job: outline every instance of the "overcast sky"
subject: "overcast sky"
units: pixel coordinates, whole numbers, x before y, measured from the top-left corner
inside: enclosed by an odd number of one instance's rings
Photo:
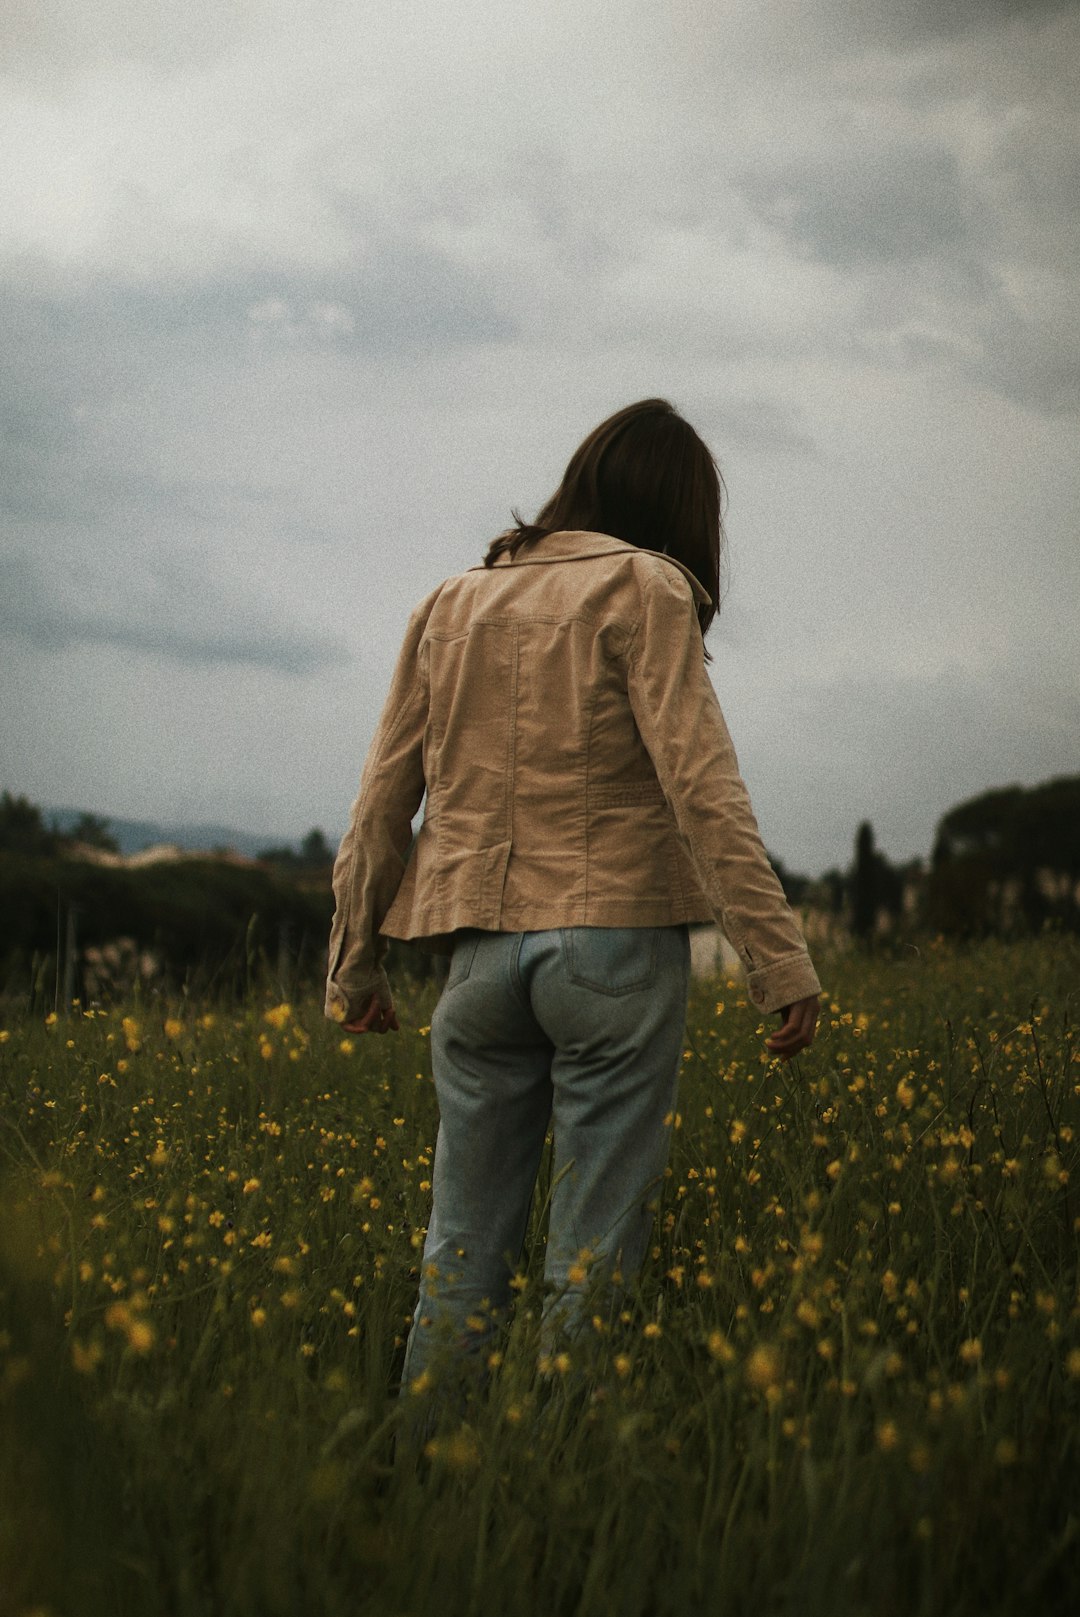
[[[442,578],[475,563],[515,507],[535,512],[583,434],[610,411],[647,394],[669,396],[712,445],[729,486],[729,589],[711,639],[716,684],[769,849],[808,874],[849,861],[857,822],[868,817],[891,859],[928,854],[942,812],[987,787],[1080,771],[1080,6],[1060,0],[325,0],[54,0],[6,0],[0,18],[0,788],[106,815],[223,822],[276,837],[342,830],[411,604]]]

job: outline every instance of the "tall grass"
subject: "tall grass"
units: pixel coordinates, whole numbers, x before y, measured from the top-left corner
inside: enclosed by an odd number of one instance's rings
[[[1050,936],[1024,946],[930,947],[895,960],[830,960],[819,1042],[790,1069],[764,1059],[758,1025],[736,984],[699,983],[691,1009],[680,1098],[652,1253],[631,1306],[537,1368],[543,1222],[533,1215],[511,1324],[497,1344],[488,1392],[444,1413],[419,1457],[398,1440],[439,1388],[396,1390],[427,1214],[436,1123],[426,1036],[434,989],[402,994],[406,1032],[384,1039],[346,1039],[310,1005],[159,1006],[10,1022],[0,1037],[5,1177],[0,1188],[0,1613],[63,1617],[266,1614],[525,1613],[967,1613],[1073,1611],[1080,1570],[1080,1305],[1077,1258],[1080,1241],[1080,943]]]

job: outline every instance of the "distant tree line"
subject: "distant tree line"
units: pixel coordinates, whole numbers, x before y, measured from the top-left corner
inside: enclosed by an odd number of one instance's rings
[[[85,813],[66,833],[46,823],[39,806],[7,791],[0,794],[0,994],[48,1004],[131,993],[134,989],[175,992],[183,987],[232,995],[261,980],[285,996],[303,985],[318,987],[324,974],[333,903],[330,879],[334,851],[321,830],[312,829],[297,849],[270,847],[255,861],[226,858],[226,853],[184,856],[136,866],[86,858],[86,849],[116,853],[106,820]],[[419,977],[439,968],[427,955],[407,945],[391,944],[390,968]]]
[[[298,855],[287,849],[262,864],[230,861],[210,855],[158,862],[134,869],[86,859],[86,848],[113,854],[118,849],[105,820],[84,813],[67,833],[47,824],[38,805],[6,791],[0,797],[0,991],[63,999],[101,991],[112,963],[117,991],[129,991],[136,985],[175,988],[187,983],[214,991],[247,986],[255,975],[272,975],[284,986],[322,975],[333,904],[328,880],[332,853],[320,831],[309,834]]]
[[[1038,930],[1049,923],[1080,931],[1077,896],[1080,885],[1080,776],[1060,777],[1033,788],[1015,786],[989,791],[952,809],[939,823],[927,887],[927,921],[934,929],[965,935]]]
[[[1058,778],[1032,789],[1015,786],[990,791],[955,807],[940,820],[928,869],[918,860],[894,866],[876,846],[872,824],[863,821],[856,833],[852,864],[845,872],[833,868],[815,883],[782,876],[789,899],[829,910],[857,942],[870,946],[897,935],[931,932],[958,938],[1032,933],[1052,924],[1080,932],[1080,776]]]
[[[16,796],[5,790],[0,797],[0,852],[42,856],[59,853],[80,844],[107,852],[118,852],[118,843],[109,833],[107,820],[89,813],[82,813],[70,831],[62,833],[55,827],[46,825],[40,808],[23,796]]]
[[[321,829],[314,828],[302,839],[298,851],[289,845],[272,846],[260,852],[259,859],[264,862],[288,870],[321,870],[333,863],[335,851],[330,845]]]
[[[307,890],[258,865],[238,865],[209,857],[158,863],[136,869],[114,868],[54,855],[16,855],[0,853],[0,991],[21,992],[29,982],[44,994],[61,978],[71,983],[71,995],[82,996],[82,961],[90,950],[97,955],[121,945],[142,963],[141,980],[172,989],[187,984],[206,990],[244,988],[256,974],[275,973],[286,984],[323,969],[332,908],[328,884],[321,893]]]

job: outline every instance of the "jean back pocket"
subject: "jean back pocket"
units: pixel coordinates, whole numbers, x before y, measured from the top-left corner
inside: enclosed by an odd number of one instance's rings
[[[568,978],[575,984],[612,997],[640,991],[652,985],[656,978],[659,937],[659,928],[601,927],[571,927],[562,930],[564,956]]]

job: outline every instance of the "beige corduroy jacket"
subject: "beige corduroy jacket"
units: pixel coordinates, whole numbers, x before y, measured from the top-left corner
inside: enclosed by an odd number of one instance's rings
[[[560,531],[487,569],[481,565],[443,583],[414,610],[334,869],[335,912],[330,944],[325,1013],[339,1022],[363,1015],[373,994],[389,1004],[389,987],[381,963],[389,937],[446,951],[457,928],[508,931],[718,922],[743,962],[753,1003],[766,1013],[820,991],[800,930],[765,852],[715,691],[706,671],[696,605],[708,599],[695,579],[674,560],[601,534]],[[412,821],[427,791],[424,819],[413,846]]]

